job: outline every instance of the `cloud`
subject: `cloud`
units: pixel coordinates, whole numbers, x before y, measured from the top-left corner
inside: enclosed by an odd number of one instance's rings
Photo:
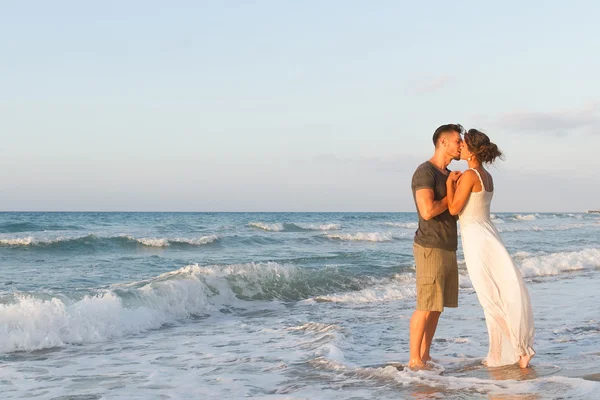
[[[600,102],[595,102],[578,109],[552,111],[548,112],[516,111],[503,114],[493,118],[482,116],[477,116],[476,119],[485,121],[486,124],[499,127],[511,132],[521,133],[546,134],[557,136],[564,136],[575,133],[590,134],[600,134]]]
[[[427,94],[432,93],[441,89],[446,86],[450,83],[456,79],[450,76],[440,76],[430,79],[425,79],[414,83],[412,90],[415,94]]]

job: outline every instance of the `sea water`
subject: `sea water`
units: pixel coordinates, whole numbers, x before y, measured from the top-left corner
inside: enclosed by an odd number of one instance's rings
[[[460,294],[458,308],[443,312],[432,347],[434,362],[428,370],[412,371],[403,367],[408,359],[408,325],[415,303],[415,271],[411,245],[417,224],[416,213],[0,213],[0,398],[5,399],[347,399],[397,399],[408,398],[491,399],[600,398],[600,300],[600,214],[568,213],[498,213],[492,216],[507,247],[526,280],[532,299],[536,330],[534,346],[537,352],[530,369],[482,367],[488,340],[483,313],[469,279],[459,245]]]

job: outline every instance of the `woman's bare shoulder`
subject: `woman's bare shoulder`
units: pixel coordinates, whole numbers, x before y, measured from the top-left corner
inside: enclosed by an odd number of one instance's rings
[[[461,179],[465,179],[469,181],[473,180],[477,180],[478,182],[478,178],[477,175],[475,171],[471,169],[468,169],[464,171],[461,176]]]

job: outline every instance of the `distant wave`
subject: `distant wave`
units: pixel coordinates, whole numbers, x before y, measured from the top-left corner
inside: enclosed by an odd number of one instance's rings
[[[126,237],[129,239],[135,241],[147,246],[156,247],[165,247],[176,244],[197,246],[202,245],[213,243],[220,239],[220,235],[209,235],[195,238],[136,238],[129,236]]]
[[[19,238],[0,239],[0,246],[26,246],[39,243],[39,240],[37,240],[32,237],[23,237]],[[50,243],[49,240],[48,243]]]
[[[530,226],[532,225],[526,226],[517,226],[507,227],[503,226],[497,228],[499,232],[512,232],[535,231],[541,232],[544,231],[561,231],[584,228],[591,225],[581,224],[565,224],[567,225],[551,226],[541,227],[536,225]]]
[[[71,225],[57,225],[53,224],[45,225],[40,225],[28,222],[17,222],[13,223],[8,223],[0,224],[0,233],[11,233],[28,232],[49,231],[72,230],[80,230],[82,227]]]
[[[103,237],[90,234],[90,235],[75,237],[59,237],[50,239],[46,238],[36,238],[31,236],[0,239],[0,246],[15,247],[25,246],[32,247],[46,247],[59,248],[64,247],[75,248],[79,247],[111,245],[130,246],[136,246],[141,245],[151,247],[165,247],[176,244],[181,245],[188,245],[195,246],[213,243],[219,240],[221,236],[215,235],[211,235],[194,238],[136,238],[129,235],[124,235],[108,237]]]
[[[577,335],[580,339],[584,336],[588,336],[592,339],[595,339],[600,332],[600,322],[593,320],[591,320],[586,323],[583,323],[577,326],[564,326],[560,328],[553,330],[553,334],[559,336],[565,336],[563,340],[557,337],[557,342],[566,341],[573,341],[573,336]]]
[[[414,229],[418,228],[418,223],[416,222],[401,223],[391,222],[385,222],[384,225],[402,228],[409,229]]]
[[[341,229],[341,225],[339,224],[309,224],[295,223],[289,225],[294,225],[304,230],[325,231],[333,230],[337,230]]]
[[[518,214],[513,217],[516,220],[527,221],[531,221],[536,219],[536,215],[530,214],[525,215],[519,214]]]
[[[493,223],[497,224],[500,223],[505,223],[505,221],[494,214],[490,214],[490,217]]]
[[[405,237],[412,237],[412,234],[402,234],[398,235],[398,234],[374,232],[368,233],[359,232],[352,234],[325,234],[325,237],[335,240],[348,241],[356,241],[379,242],[386,242]]]
[[[267,231],[277,232],[288,231],[322,231],[337,230],[341,229],[341,224],[318,224],[296,223],[276,223],[250,222],[248,225],[252,227]]]
[[[568,252],[562,252],[545,255],[539,255],[527,258],[521,261],[520,267],[521,271],[525,277],[539,277],[557,275],[575,271],[600,269],[600,250],[596,249],[585,249],[580,251]]]
[[[531,221],[541,219],[582,219],[584,214],[562,213],[524,213],[520,214],[505,214],[501,216],[510,219],[514,221]]]
[[[47,238],[38,238],[30,236],[0,239],[0,246],[53,246],[63,244],[75,244],[73,243],[87,244],[98,241],[100,238],[92,234],[84,236],[76,237],[60,237],[51,239]]]
[[[547,254],[533,254],[526,252],[517,252],[511,255],[517,266],[525,278],[539,278],[560,275],[580,271],[600,269],[600,250],[591,248],[578,251],[568,252],[562,252]],[[467,273],[463,272],[464,275],[460,276],[461,280],[460,287],[463,288],[472,287]]]
[[[258,222],[252,222],[248,224],[249,226],[267,231],[279,232],[284,230],[285,229],[282,223],[269,224]]]

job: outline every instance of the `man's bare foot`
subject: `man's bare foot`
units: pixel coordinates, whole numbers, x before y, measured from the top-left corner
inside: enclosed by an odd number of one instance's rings
[[[412,370],[418,370],[425,369],[426,367],[426,363],[421,360],[411,360],[408,364],[408,368],[409,368]]]
[[[519,364],[520,368],[527,368],[529,367],[529,363],[533,355],[522,355],[519,360]]]
[[[432,358],[431,357],[427,355],[428,356],[423,356],[422,359],[423,363],[424,362],[432,361]]]

